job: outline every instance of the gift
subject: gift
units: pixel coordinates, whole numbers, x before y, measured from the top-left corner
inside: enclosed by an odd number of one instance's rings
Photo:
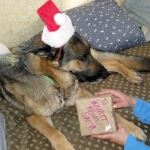
[[[110,94],[104,94],[106,95],[91,96],[80,98],[76,100],[76,105],[79,121],[81,133],[81,136],[85,136],[95,134],[102,134],[107,133],[114,132],[117,130],[116,125],[116,118],[115,111],[113,107],[113,96]]]

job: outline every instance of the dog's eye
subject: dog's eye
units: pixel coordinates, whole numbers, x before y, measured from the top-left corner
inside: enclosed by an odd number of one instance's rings
[[[87,55],[84,55],[78,59],[82,60],[80,61],[85,61],[87,59]]]
[[[84,57],[81,57],[80,60],[83,61],[84,59]]]
[[[50,52],[40,51],[36,53],[42,57],[47,57],[49,53]]]

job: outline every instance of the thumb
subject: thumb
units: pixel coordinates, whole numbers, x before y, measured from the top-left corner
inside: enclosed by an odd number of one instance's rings
[[[107,134],[102,134],[92,135],[92,137],[102,139],[107,139],[111,138],[113,133],[105,133]]]
[[[117,125],[118,129],[123,128],[121,127],[125,127],[124,126],[122,122],[118,122]]]
[[[119,108],[126,107],[127,104],[124,102],[116,102],[115,104],[114,102],[113,108]]]

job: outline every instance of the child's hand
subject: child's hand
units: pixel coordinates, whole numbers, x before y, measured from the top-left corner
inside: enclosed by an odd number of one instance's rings
[[[91,136],[97,138],[102,139],[106,139],[110,141],[111,142],[117,143],[118,144],[122,146],[124,146],[129,134],[125,127],[124,126],[121,122],[118,122],[117,124],[118,130],[117,131],[113,133],[101,134],[97,135],[99,134],[95,135],[93,135]]]
[[[125,94],[119,91],[108,89],[104,90],[101,91],[96,93],[96,95],[97,95],[101,94],[99,95],[106,94],[112,94],[114,97],[114,103],[113,107],[116,108],[128,107],[133,108],[134,107],[136,103],[136,99]]]

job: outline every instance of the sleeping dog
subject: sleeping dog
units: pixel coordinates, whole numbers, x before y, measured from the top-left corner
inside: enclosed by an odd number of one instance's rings
[[[131,63],[129,58],[129,63],[125,63],[120,59],[122,58],[123,60],[131,57],[122,56],[117,54],[110,54],[105,59],[106,53],[98,52],[90,47],[90,46],[79,34],[75,33],[75,34],[69,41],[66,45],[59,49],[54,49],[44,44],[41,40],[41,34],[36,35],[28,41],[14,48],[13,49],[11,54],[4,55],[0,57],[0,96],[21,109],[25,110],[29,115],[27,119],[31,126],[35,128],[43,134],[51,143],[53,147],[57,150],[72,150],[74,149],[62,133],[54,128],[52,121],[50,116],[56,111],[60,109],[65,105],[69,106],[75,104],[75,100],[79,98],[84,96],[88,96],[93,95],[89,92],[79,86],[78,80],[83,81],[87,81],[96,83],[99,82],[108,76],[110,71],[115,71],[123,74],[126,78],[132,82],[139,83],[143,81],[140,75],[126,66]],[[121,116],[117,115],[117,119],[122,121],[130,133],[134,135],[141,140],[145,140],[146,137],[142,130],[133,124],[122,118]],[[149,63],[148,59],[144,59],[147,61],[143,63],[143,70],[149,71],[148,65]],[[134,61],[138,64],[140,71],[141,64],[139,60],[143,60],[136,57]],[[102,53],[104,61],[100,59]],[[120,68],[122,65],[125,69]],[[97,55],[98,59],[94,59]]]

